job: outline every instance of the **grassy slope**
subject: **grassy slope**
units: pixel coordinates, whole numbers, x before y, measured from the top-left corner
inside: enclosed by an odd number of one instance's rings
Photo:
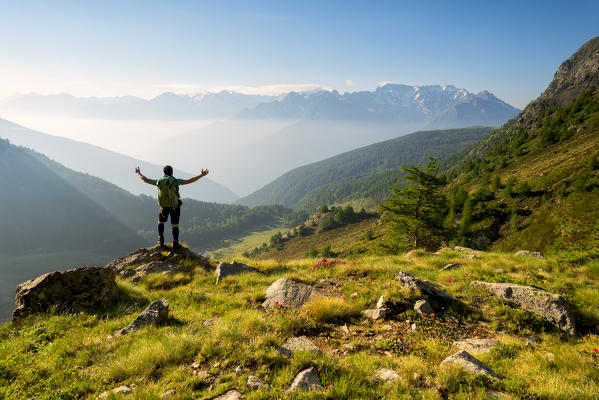
[[[278,232],[285,233],[289,229],[283,226],[275,227],[262,231],[256,231],[238,239],[233,239],[224,241],[224,247],[209,252],[210,257],[217,259],[228,259],[241,254],[245,251],[261,246],[264,243],[269,243],[271,236]]]
[[[122,398],[157,399],[167,390],[175,388],[178,399],[209,399],[235,387],[249,399],[380,398],[427,398],[483,399],[487,388],[504,391],[521,398],[595,398],[599,390],[599,357],[592,352],[599,344],[596,325],[599,321],[599,263],[564,270],[556,263],[496,253],[480,253],[481,260],[464,260],[463,253],[448,251],[434,257],[419,253],[409,259],[404,256],[367,257],[317,270],[310,269],[315,259],[297,259],[284,262],[243,260],[265,272],[228,277],[215,286],[213,272],[196,268],[192,280],[186,285],[164,290],[146,288],[170,284],[176,277],[158,276],[140,287],[119,280],[120,294],[119,302],[109,309],[77,314],[42,315],[30,318],[19,324],[8,323],[0,328],[0,399],[35,398],[47,399],[95,398],[99,393],[125,384],[133,387],[133,393]],[[564,293],[573,301],[578,325],[591,330],[586,336],[572,338],[543,323],[536,318],[469,287],[470,280],[507,281],[536,285],[547,290]],[[436,305],[439,317],[444,311],[460,322],[448,318],[424,319],[414,315],[410,306],[420,295],[404,290],[392,276],[401,269],[434,282],[472,307],[470,311]],[[496,338],[502,343],[489,353],[478,357],[504,379],[494,382],[471,376],[457,369],[440,367],[440,361],[457,350],[452,345],[453,340],[472,336]],[[319,286],[329,297],[315,300],[298,310],[280,310],[268,314],[259,308],[267,287],[282,275]],[[164,326],[144,328],[125,337],[112,337],[115,331],[128,324],[151,300],[165,298],[170,302],[170,319]],[[326,392],[292,395],[284,394],[296,372],[310,365],[318,366]],[[288,337],[307,334],[325,353],[321,355],[304,353],[288,358],[275,351]],[[388,321],[373,322],[359,317],[359,311],[373,306],[379,296],[384,294],[393,302],[395,313]],[[245,385],[249,374],[260,376],[274,386],[271,392],[254,391]],[[380,366],[398,371],[400,379],[388,384],[378,383],[373,376]],[[458,270],[439,272],[442,265],[458,261],[464,265]],[[525,335],[539,335],[542,343],[525,347]],[[207,374],[204,378],[193,375],[191,365],[195,361]],[[222,319],[210,327],[202,327],[202,321],[214,317]],[[348,325],[351,334],[344,334],[338,326]],[[506,275],[495,275],[495,268],[506,269]],[[234,372],[238,365],[242,367],[240,374]],[[409,328],[415,321],[416,331]]]

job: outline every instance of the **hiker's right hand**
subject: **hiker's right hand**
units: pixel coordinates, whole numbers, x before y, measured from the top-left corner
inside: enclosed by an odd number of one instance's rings
[[[135,169],[135,173],[140,174],[140,167],[136,167]]]

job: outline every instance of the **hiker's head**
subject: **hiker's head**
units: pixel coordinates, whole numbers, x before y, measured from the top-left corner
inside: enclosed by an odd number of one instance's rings
[[[169,165],[165,165],[163,169],[164,174],[167,175],[172,176],[173,174],[173,168]]]

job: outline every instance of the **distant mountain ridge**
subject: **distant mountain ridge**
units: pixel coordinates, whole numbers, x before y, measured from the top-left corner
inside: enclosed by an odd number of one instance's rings
[[[264,118],[319,119],[332,120],[338,119],[353,120],[392,121],[407,123],[424,123],[432,126],[457,127],[478,125],[498,126],[517,115],[519,110],[499,99],[487,91],[474,94],[451,85],[442,86],[437,85],[412,86],[388,83],[372,91],[347,92],[342,94],[336,91],[321,91],[310,94],[291,92],[282,99],[259,104],[252,109],[247,109],[241,113],[243,117]]]
[[[412,164],[420,164],[426,161],[429,156],[446,157],[459,151],[488,136],[495,128],[485,127],[472,127],[459,129],[417,132],[357,149],[291,170],[257,191],[238,200],[236,203],[251,206],[266,204],[279,204],[289,207],[313,209],[321,205],[369,197],[379,201],[385,196],[390,195],[391,187],[401,181],[402,172],[401,167]]]
[[[135,194],[145,194],[151,196],[156,196],[156,188],[143,183],[133,172],[134,167],[140,166],[144,174],[149,177],[158,177],[162,175],[162,166],[146,162],[93,145],[35,131],[0,118],[0,138],[9,139],[11,143],[30,148],[45,155],[69,168],[101,178]],[[197,200],[215,202],[230,203],[239,197],[226,187],[204,177],[201,182],[189,186],[185,191],[186,196]],[[192,174],[179,170],[175,167],[175,175],[184,179],[189,178]]]

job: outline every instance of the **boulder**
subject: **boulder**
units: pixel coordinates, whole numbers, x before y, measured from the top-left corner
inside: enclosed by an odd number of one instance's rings
[[[184,261],[193,261],[199,264],[205,268],[209,268],[210,265],[207,259],[201,255],[193,252],[184,246],[175,253],[164,254],[163,250],[157,246],[139,249],[128,255],[114,260],[105,266],[112,269],[120,276],[127,277],[136,274],[128,271],[135,269],[134,267],[153,262],[154,261],[167,261],[174,264],[180,264]]]
[[[260,390],[269,391],[270,389],[270,385],[262,380],[260,378],[253,375],[249,375],[247,381],[247,386],[251,388],[256,390]]]
[[[295,352],[302,351],[314,353],[322,353],[321,349],[319,348],[305,336],[296,337],[290,338],[277,350],[285,355],[290,356],[294,354]]]
[[[472,254],[470,254],[462,256],[463,259],[472,260],[478,260],[481,258],[476,255]]]
[[[213,398],[213,400],[242,400],[243,398],[241,394],[241,393],[236,390],[231,390],[220,396]]]
[[[453,345],[457,347],[461,350],[467,351],[469,353],[473,354],[477,354],[485,353],[489,351],[494,347],[500,343],[497,339],[485,339],[473,338],[469,338],[454,342]]]
[[[324,389],[319,378],[318,372],[315,367],[311,367],[302,371],[297,374],[288,390],[289,392],[300,391],[320,390],[324,390]]]
[[[395,371],[383,368],[382,368],[377,371],[376,376],[378,380],[385,382],[391,381],[395,380],[399,378],[399,376]]]
[[[385,295],[381,295],[377,302],[376,307],[377,308],[384,308],[386,304],[386,300],[384,296]]]
[[[225,263],[222,262],[217,265],[215,272],[216,278],[216,283],[218,283],[221,278],[232,275],[237,275],[246,272],[260,272],[255,268],[251,267],[244,264],[235,262]]]
[[[100,399],[104,399],[109,398],[110,394],[119,395],[124,395],[128,394],[132,392],[132,389],[128,386],[121,386],[112,390],[103,392],[103,393],[98,396]]]
[[[388,313],[388,309],[386,308],[378,308],[376,309],[365,310],[361,313],[368,318],[372,319],[373,320],[384,319]]]
[[[412,290],[420,290],[423,294],[428,295],[442,301],[456,302],[458,301],[456,298],[426,281],[418,278],[406,272],[400,272],[396,275],[396,279],[402,284]]]
[[[134,269],[124,270],[122,276],[126,277],[133,276],[131,280],[133,283],[138,282],[150,274],[156,273],[175,274],[173,273],[185,272],[185,268],[178,264],[162,260],[164,261],[153,261],[142,265]]]
[[[460,251],[471,252],[475,252],[478,251],[474,249],[461,246],[456,246],[455,245],[454,250]]]
[[[468,371],[477,375],[485,375],[494,378],[498,378],[498,376],[486,365],[474,357],[466,351],[463,350],[448,357],[441,362],[441,366],[455,364]]]
[[[157,325],[167,320],[168,318],[168,303],[166,299],[161,300],[157,300],[151,303],[131,324],[119,331],[116,335],[119,336],[123,336],[138,330],[142,327],[148,325]]]
[[[425,300],[417,300],[414,306],[414,311],[420,315],[429,315],[434,314],[434,310],[430,304]]]
[[[118,295],[118,288],[115,280],[116,276],[114,271],[100,266],[87,266],[60,272],[52,272],[22,283],[17,286],[15,301],[16,307],[13,313],[13,320],[35,313],[48,311],[54,307],[68,309],[85,309],[93,307],[103,306],[115,300]]]
[[[543,259],[545,258],[541,252],[533,252],[526,250],[520,250],[515,253],[516,256],[527,256],[534,257],[539,259]]]
[[[574,320],[568,309],[570,305],[567,299],[560,295],[550,293],[540,289],[529,286],[507,283],[491,283],[479,281],[473,281],[471,285],[482,287],[488,290],[496,296],[519,306],[524,309],[537,315],[564,331],[572,335],[576,334]]]
[[[272,284],[269,287],[266,291],[266,300],[262,303],[262,307],[267,308],[279,305],[293,307],[298,307],[304,304],[311,299],[320,295],[320,292],[312,286],[294,281],[287,278],[280,278]]]
[[[452,263],[445,265],[441,270],[443,271],[456,269],[462,267],[462,264],[460,263]]]

